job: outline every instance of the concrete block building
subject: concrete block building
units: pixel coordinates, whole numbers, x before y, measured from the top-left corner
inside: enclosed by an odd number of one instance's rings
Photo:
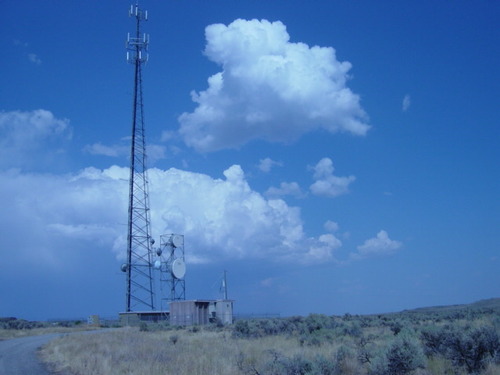
[[[233,320],[233,300],[229,300],[190,300],[174,301],[170,303],[170,324],[183,326],[186,325],[203,325],[219,321],[223,324],[232,324]]]

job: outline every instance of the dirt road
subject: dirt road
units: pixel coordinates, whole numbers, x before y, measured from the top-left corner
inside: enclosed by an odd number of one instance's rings
[[[50,375],[50,373],[45,366],[41,363],[39,361],[36,353],[38,348],[55,337],[62,335],[60,334],[46,334],[48,335],[33,336],[0,341],[0,375]]]

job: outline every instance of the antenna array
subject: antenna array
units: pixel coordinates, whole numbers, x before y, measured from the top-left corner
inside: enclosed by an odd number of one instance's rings
[[[184,276],[186,271],[184,249],[184,235],[173,234],[169,235],[160,235],[160,246],[157,250],[157,254],[160,258],[159,266],[160,274],[160,283],[161,305],[162,310],[166,309],[169,303],[173,301],[185,300],[185,283]]]

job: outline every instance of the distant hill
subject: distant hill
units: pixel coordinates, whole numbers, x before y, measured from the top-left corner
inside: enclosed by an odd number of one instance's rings
[[[500,298],[490,298],[492,299],[487,299],[468,304],[452,305],[441,306],[425,307],[402,311],[402,313],[450,313],[458,311],[466,310],[473,311],[488,311],[500,313]]]

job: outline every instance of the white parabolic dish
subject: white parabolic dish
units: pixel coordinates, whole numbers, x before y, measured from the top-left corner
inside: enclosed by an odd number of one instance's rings
[[[173,261],[172,266],[172,273],[174,277],[178,279],[182,279],[185,275],[186,271],[186,267],[185,262],[180,258],[178,258]]]
[[[183,246],[183,236],[175,234],[171,236],[171,241],[174,247],[179,248]]]

